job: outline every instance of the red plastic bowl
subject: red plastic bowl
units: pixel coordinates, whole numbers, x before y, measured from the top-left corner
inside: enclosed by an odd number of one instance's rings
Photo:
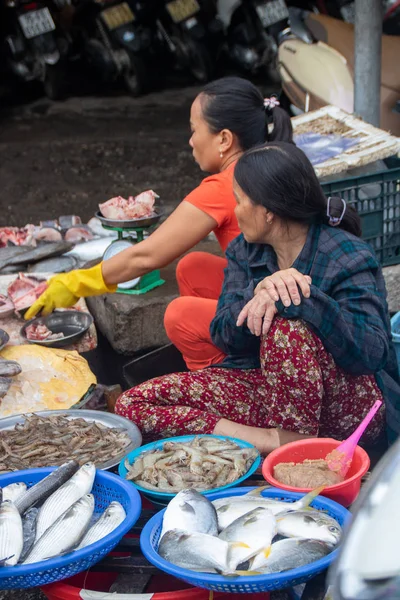
[[[286,444],[276,449],[269,454],[264,461],[262,467],[262,473],[265,480],[272,485],[287,491],[301,492],[308,493],[312,488],[298,488],[285,485],[274,478],[273,474],[274,466],[280,463],[289,462],[302,462],[306,459],[321,459],[325,458],[327,454],[337,447],[341,442],[330,438],[312,438]],[[368,454],[359,446],[357,446],[353,457],[352,463],[344,481],[335,485],[329,486],[324,489],[321,494],[341,504],[346,507],[350,506],[358,496],[360,490],[362,477],[368,471],[370,464],[370,460]]]

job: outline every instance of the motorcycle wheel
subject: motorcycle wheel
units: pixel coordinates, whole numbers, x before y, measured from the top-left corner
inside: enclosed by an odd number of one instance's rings
[[[132,53],[129,54],[130,63],[130,67],[128,71],[124,73],[123,77],[126,88],[132,96],[137,97],[144,93],[148,86],[149,77],[145,62],[140,58]]]
[[[199,83],[205,83],[209,81],[213,74],[213,64],[209,53],[205,45],[189,37],[184,36],[182,40],[182,45],[186,47],[186,52],[188,60],[188,67],[191,74]]]
[[[52,100],[60,100],[64,98],[65,94],[65,89],[64,74],[63,69],[57,64],[55,65],[45,65],[45,71],[43,85],[44,91],[47,97]]]

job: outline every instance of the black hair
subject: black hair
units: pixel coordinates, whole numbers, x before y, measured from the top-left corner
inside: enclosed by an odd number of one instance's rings
[[[316,175],[313,167],[304,152],[293,144],[275,142],[247,151],[238,161],[235,168],[234,176],[238,185],[254,204],[261,205],[285,221],[290,221],[307,224],[318,223],[329,224],[329,217],[327,213],[327,201]],[[360,217],[352,206],[347,205],[339,227],[359,237],[361,236],[361,226]],[[330,217],[341,217],[344,205],[340,197],[330,197]]]
[[[212,132],[217,133],[226,128],[236,135],[240,147],[244,151],[268,141],[281,141],[292,142],[293,131],[289,115],[281,108],[277,106],[271,108],[264,106],[264,98],[256,86],[246,79],[235,77],[225,77],[208,83],[201,93],[203,116]],[[268,126],[272,121],[273,129],[269,135]]]

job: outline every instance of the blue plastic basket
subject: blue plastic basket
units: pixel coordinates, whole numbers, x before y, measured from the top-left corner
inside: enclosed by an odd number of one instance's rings
[[[400,311],[392,317],[391,322],[391,329],[394,346],[395,347],[397,362],[400,371]]]
[[[252,444],[236,438],[225,436],[208,435],[206,436],[187,435],[162,439],[158,441],[150,443],[132,451],[120,462],[118,470],[121,477],[125,479],[128,472],[124,464],[127,457],[131,465],[142,453],[156,449],[162,449],[165,442],[190,442],[196,437],[208,437],[223,440],[228,440],[235,443],[242,448],[255,448]],[[130,481],[138,490],[151,500],[157,504],[166,505],[176,494],[174,493],[165,493],[153,491],[143,487],[132,481]],[[253,463],[247,473],[232,483],[206,491],[200,492],[205,495],[229,489],[239,485],[247,479],[259,468],[261,461],[260,454]]]
[[[325,557],[306,566],[275,574],[267,574],[251,576],[226,577],[215,574],[200,573],[176,566],[160,557],[157,551],[165,508],[148,521],[141,533],[140,543],[143,554],[157,568],[194,586],[200,587],[219,592],[238,593],[251,593],[271,591],[291,587],[307,581],[323,570],[327,569],[338,553],[337,549]],[[350,512],[339,504],[319,495],[310,505],[314,508],[323,510],[338,521],[342,527],[350,519]],[[277,488],[270,488],[262,492],[262,496],[275,498],[289,503],[295,501],[304,496],[304,494],[283,491]],[[210,500],[226,497],[243,495],[254,489],[254,487],[242,487],[207,495]]]
[[[0,568],[0,589],[22,589],[40,586],[70,577],[89,568],[112,550],[137,521],[141,512],[141,501],[140,494],[127,482],[115,475],[107,472],[97,470],[92,493],[95,498],[95,513],[103,512],[112,501],[119,501],[126,511],[127,517],[113,532],[86,548],[69,553],[64,556],[26,565]],[[15,482],[23,481],[30,487],[48,475],[55,467],[50,468],[40,468],[15,472],[0,476],[0,488]]]

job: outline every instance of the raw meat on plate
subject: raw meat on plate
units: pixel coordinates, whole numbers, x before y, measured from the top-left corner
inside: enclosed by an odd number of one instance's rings
[[[107,218],[119,220],[133,220],[151,216],[154,212],[154,207],[155,199],[159,197],[153,190],[148,190],[135,197],[131,196],[126,199],[120,196],[113,198],[102,204],[99,204],[99,208],[102,215]]]
[[[58,333],[54,333],[44,324],[35,324],[33,323],[26,328],[26,336],[28,340],[33,341],[56,340],[65,337],[62,332]]]
[[[9,285],[7,292],[9,297],[13,303],[16,311],[27,309],[37,300],[47,287],[47,282],[48,281],[31,276],[24,275],[23,273],[19,273],[18,278]]]

